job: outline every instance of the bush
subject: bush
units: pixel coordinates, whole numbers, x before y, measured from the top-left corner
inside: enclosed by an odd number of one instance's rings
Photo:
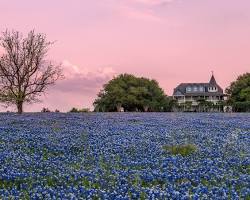
[[[90,112],[90,109],[88,108],[83,108],[79,110],[77,111],[79,112]]]
[[[237,102],[233,103],[233,108],[235,112],[250,112],[250,101],[245,101],[247,102]]]
[[[74,113],[78,112],[78,109],[74,107],[68,112],[73,112]]]
[[[88,108],[78,109],[74,107],[68,112],[77,113],[86,112],[90,112],[90,109]]]
[[[44,113],[51,112],[49,109],[44,107],[44,108],[40,111]]]
[[[196,152],[197,151],[197,147],[195,145],[191,144],[185,144],[183,145],[171,145],[173,146],[167,145],[163,146],[163,150],[170,153],[170,154],[175,155],[188,156]]]

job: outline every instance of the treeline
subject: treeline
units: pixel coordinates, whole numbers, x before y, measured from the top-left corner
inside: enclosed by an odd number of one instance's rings
[[[94,102],[94,111],[99,112],[131,111],[152,112],[159,112],[174,111],[183,110],[187,111],[191,110],[192,102],[187,102],[181,105],[175,100],[172,97],[165,95],[163,89],[159,87],[159,83],[155,80],[151,80],[146,78],[139,78],[129,74],[122,74],[117,77],[111,80],[103,86],[103,89],[99,93],[97,98]],[[237,78],[237,80],[231,83],[229,87],[226,90],[227,100],[219,101],[216,105],[211,102],[203,99],[198,100],[198,110],[196,110],[200,112],[217,111],[223,111],[224,107],[229,107],[235,112],[250,112],[250,73],[245,73]]]
[[[90,109],[89,108],[85,108],[79,109],[74,107],[67,112],[69,113],[86,113],[90,112]],[[41,112],[44,113],[48,113],[53,112],[58,113],[61,112],[57,109],[54,111],[52,111],[48,108],[44,108],[46,107],[42,108]]]

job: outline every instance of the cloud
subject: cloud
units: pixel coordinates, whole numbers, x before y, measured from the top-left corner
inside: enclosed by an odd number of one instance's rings
[[[128,0],[135,3],[138,3],[150,6],[162,5],[164,4],[173,2],[175,0]]]
[[[58,81],[55,86],[51,87],[45,94],[46,95],[41,98],[42,102],[31,107],[26,107],[27,111],[31,111],[33,110],[40,111],[43,107],[47,107],[53,110],[56,108],[60,110],[65,112],[69,110],[73,107],[79,107],[77,108],[88,107],[94,109],[92,104],[98,93],[104,84],[113,78],[116,74],[112,67],[102,67],[95,69],[91,68],[83,67],[73,64],[69,60],[64,60],[62,63],[63,72],[65,77],[65,79]]]
[[[142,20],[144,21],[159,22],[162,20],[157,16],[155,14],[151,9],[137,9],[132,7],[124,6],[123,6],[119,8],[119,14],[124,17],[126,17],[130,19]]]
[[[175,0],[109,0],[110,6],[118,13],[122,16],[131,19],[141,20],[145,21],[160,22],[162,19],[158,16],[156,10],[155,12],[156,7],[163,6],[174,1]]]
[[[105,83],[109,80],[115,75],[115,70],[111,67],[102,67],[95,69],[88,68],[84,67],[80,67],[77,65],[75,65],[68,61],[69,60],[64,60],[62,63],[63,71],[65,76],[64,80],[58,82],[56,86],[55,85],[54,90],[58,90],[62,92],[75,93],[75,92],[84,94],[83,93],[85,92],[90,93],[96,93],[102,86]]]
[[[86,107],[93,109],[93,105],[92,104],[98,93],[104,84],[113,78],[116,74],[112,67],[100,67],[96,69],[91,68],[83,67],[73,64],[69,60],[64,60],[62,63],[63,73],[66,79],[60,80],[43,95],[40,97],[41,102],[33,105],[25,105],[25,111],[41,111],[42,107],[47,107],[52,110],[58,109],[65,112],[69,111],[73,107],[81,108]],[[15,106],[7,109],[15,111]]]

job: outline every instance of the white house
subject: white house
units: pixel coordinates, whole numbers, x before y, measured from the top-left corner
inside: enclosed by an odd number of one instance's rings
[[[201,100],[205,100],[211,102],[215,105],[216,105],[223,100],[225,95],[224,96],[223,90],[217,83],[215,79],[213,73],[210,80],[208,83],[182,83],[177,86],[174,90],[173,94],[173,98],[176,99],[179,105],[186,104],[184,103],[190,102],[192,111],[196,111],[198,109],[199,101]]]

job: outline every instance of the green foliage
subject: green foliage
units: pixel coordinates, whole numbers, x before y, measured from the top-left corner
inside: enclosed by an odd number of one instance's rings
[[[140,195],[140,200],[144,200],[148,199],[148,197],[146,193],[145,192],[141,192]]]
[[[191,144],[187,144],[183,145],[171,145],[173,146],[167,145],[163,146],[163,150],[173,155],[180,155],[186,157],[184,156],[188,156],[196,152],[197,151],[197,147],[195,145]]]
[[[246,73],[244,74],[239,76],[236,81],[232,82],[230,86],[226,89],[226,93],[230,96],[229,97],[228,103],[232,105],[233,105],[234,111],[242,112],[249,111],[250,111],[250,73]]]
[[[138,78],[132,75],[126,74],[122,74],[117,77],[109,81],[100,92],[97,99],[94,101],[95,111],[103,112],[120,111],[121,107],[123,107],[125,111],[167,111],[171,109],[170,104],[170,99],[165,95],[163,90],[159,86],[156,80],[152,80],[145,78]]]
[[[245,101],[247,102],[235,102],[232,104],[235,112],[250,112],[250,101]]]
[[[42,108],[41,112],[45,113],[52,112],[48,109],[50,108],[44,108],[46,107]]]
[[[192,107],[192,101],[186,101],[183,106],[185,107],[185,111],[190,111],[190,110]]]
[[[78,109],[74,107],[68,112],[75,113],[79,113],[86,112],[90,112],[90,109],[88,108]]]
[[[76,113],[74,112],[78,112],[78,109],[74,107],[68,112]]]
[[[250,164],[246,165],[241,165],[239,171],[245,174],[246,174],[250,175]]]

